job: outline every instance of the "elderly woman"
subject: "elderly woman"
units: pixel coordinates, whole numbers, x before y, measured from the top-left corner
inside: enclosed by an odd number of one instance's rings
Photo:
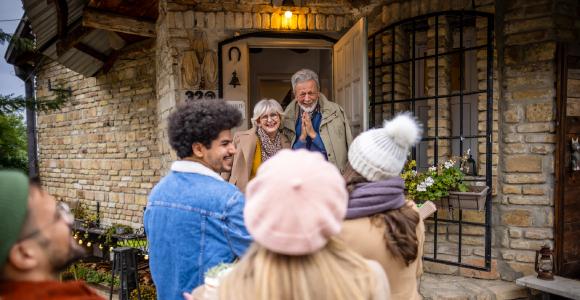
[[[243,193],[249,180],[254,177],[260,164],[270,158],[280,150],[284,148],[290,148],[290,143],[286,136],[280,132],[280,126],[283,115],[283,110],[280,104],[274,99],[263,99],[255,105],[252,119],[251,119],[253,127],[245,131],[237,132],[234,137],[234,141],[237,151],[234,157],[232,171],[224,176],[229,182],[236,185]]]

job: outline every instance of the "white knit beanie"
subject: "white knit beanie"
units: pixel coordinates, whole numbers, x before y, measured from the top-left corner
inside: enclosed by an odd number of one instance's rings
[[[355,171],[370,181],[374,181],[386,179],[392,177],[399,176],[405,163],[410,148],[421,140],[422,127],[410,113],[403,113],[398,115],[390,121],[385,120],[382,128],[372,129],[362,133],[354,139],[349,149],[348,156],[349,162]]]

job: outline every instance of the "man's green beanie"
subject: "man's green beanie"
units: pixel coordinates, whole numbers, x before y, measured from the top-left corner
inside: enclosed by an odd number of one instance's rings
[[[29,185],[29,179],[22,172],[13,170],[0,170],[0,269],[4,267],[11,247],[16,243],[25,220],[28,205]]]

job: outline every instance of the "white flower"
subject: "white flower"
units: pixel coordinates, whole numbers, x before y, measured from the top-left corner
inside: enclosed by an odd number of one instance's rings
[[[422,183],[417,186],[417,191],[421,192],[425,192],[426,191],[426,187],[424,183]]]
[[[412,170],[412,172],[411,172],[413,176],[417,176],[417,171],[416,170]]]
[[[423,183],[426,187],[428,187],[434,184],[434,182],[433,178],[429,177],[427,177]]]
[[[437,167],[435,166],[431,166],[430,168],[429,166],[429,171],[432,171],[433,172],[437,170]]]
[[[444,165],[445,168],[448,169],[454,166],[454,162],[450,160],[450,161],[445,162]]]

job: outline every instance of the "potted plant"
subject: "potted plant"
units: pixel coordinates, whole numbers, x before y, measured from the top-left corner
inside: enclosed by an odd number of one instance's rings
[[[451,159],[436,166],[432,166],[423,172],[416,172],[416,161],[411,160],[406,164],[401,176],[405,182],[405,186],[408,196],[412,199],[418,202],[422,202],[428,200],[434,201],[439,207],[476,210],[480,211],[484,208],[488,187],[470,186],[466,185],[463,181],[464,175],[458,166],[455,160]]]

